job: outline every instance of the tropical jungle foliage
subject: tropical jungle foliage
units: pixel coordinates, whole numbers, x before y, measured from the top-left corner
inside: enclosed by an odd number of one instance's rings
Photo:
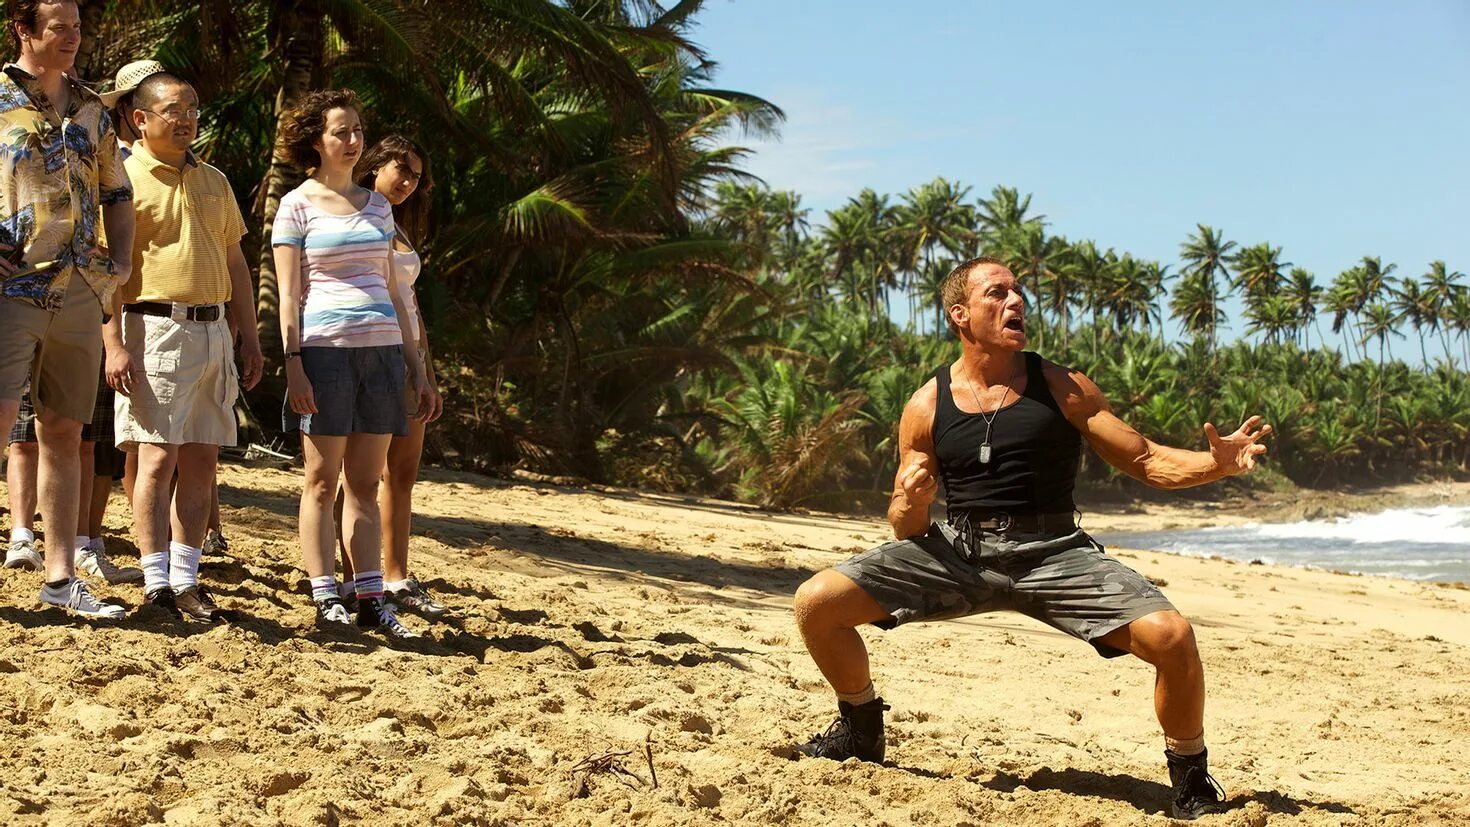
[[[1122,416],[1152,438],[1199,447],[1204,420],[1232,428],[1246,412],[1261,411],[1278,427],[1270,463],[1293,482],[1310,485],[1467,473],[1470,463],[1470,292],[1464,275],[1438,260],[1421,273],[1370,257],[1325,282],[1270,243],[1239,244],[1206,224],[1185,232],[1177,262],[1158,262],[1052,234],[1027,195],[998,186],[986,198],[942,178],[893,197],[865,190],[816,221],[796,193],[771,191],[740,171],[739,137],[772,133],[783,114],[767,100],[714,86],[715,65],[690,37],[701,3],[629,0],[85,0],[81,75],[104,80],[129,60],[152,56],[197,83],[205,108],[199,151],[228,174],[260,227],[268,226],[280,197],[303,175],[271,154],[278,116],[306,89],[350,85],[367,101],[369,138],[395,131],[416,136],[430,148],[437,184],[422,296],[448,414],[430,433],[432,458],[469,467],[528,470],[646,487],[731,495],[773,506],[838,505],[885,496],[894,471],[896,422],[908,395],[958,352],[937,302],[938,284],[957,261],[980,252],[1004,257],[1027,285],[1033,348],[1097,378]],[[265,346],[277,353],[275,278],[258,234],[253,236]],[[280,380],[252,396],[253,423],[267,439],[280,396]],[[1245,339],[1220,341],[1230,295],[1243,301]],[[1416,342],[1421,365],[1385,359],[1392,338]],[[1324,346],[1324,324],[1347,349]],[[1089,475],[1106,480],[1109,471],[1091,462]]]

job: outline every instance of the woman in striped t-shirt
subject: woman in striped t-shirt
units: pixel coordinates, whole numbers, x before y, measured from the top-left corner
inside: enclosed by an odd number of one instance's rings
[[[399,266],[390,252],[395,232],[392,209],[384,197],[353,182],[352,170],[365,145],[357,99],[349,89],[308,93],[283,121],[280,148],[311,176],[281,200],[270,239],[281,292],[281,321],[288,384],[283,423],[286,430],[301,430],[306,476],[299,514],[300,539],[320,625],[349,624],[353,621],[338,593],[334,569],[335,531],[331,509],[340,476],[345,491],[343,534],[355,567],[354,585],[358,600],[357,625],[400,637],[412,636],[384,601],[377,488],[392,437],[407,433],[405,381],[416,391],[413,416],[420,417],[428,406],[425,368],[397,286]]]

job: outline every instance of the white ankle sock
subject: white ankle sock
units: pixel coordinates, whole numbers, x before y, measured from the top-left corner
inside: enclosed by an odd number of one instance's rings
[[[383,585],[385,592],[394,592],[404,590],[408,588],[408,578],[401,580],[385,581]]]
[[[1189,756],[1198,755],[1206,750],[1203,730],[1198,737],[1187,739],[1176,739],[1166,735],[1166,749],[1180,756]]]
[[[380,570],[355,573],[354,586],[356,594],[359,599],[381,599],[383,595],[383,582]]]
[[[170,583],[170,575],[169,571],[170,555],[168,551],[140,555],[140,563],[144,573],[144,587],[145,593],[150,593],[160,588],[168,587]]]
[[[176,591],[198,585],[198,571],[202,550],[179,542],[170,542],[170,562],[169,585]]]
[[[12,543],[24,541],[35,543],[35,535],[31,529],[22,527],[13,527],[10,533],[10,540]]]
[[[341,599],[335,575],[324,575],[310,578],[313,600],[319,603],[331,599]]]
[[[863,689],[856,693],[845,693],[837,692],[838,700],[857,706],[873,701],[876,697],[875,685],[870,681],[868,685]]]

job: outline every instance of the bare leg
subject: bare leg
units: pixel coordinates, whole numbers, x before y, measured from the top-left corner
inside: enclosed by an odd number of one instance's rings
[[[1102,641],[1121,650],[1128,651],[1156,668],[1155,695],[1156,714],[1166,736],[1178,739],[1194,739],[1202,734],[1205,697],[1204,673],[1191,624],[1176,611],[1162,611],[1150,614],[1104,636]]]
[[[218,445],[192,443],[177,447],[177,482],[173,498],[172,538],[196,550],[202,546],[208,526],[217,467]]]
[[[106,511],[114,479],[109,475],[94,475],[92,483],[92,494],[88,509],[88,520],[85,528],[87,536],[94,537],[101,537],[104,529],[104,523]]]
[[[214,481],[211,486],[211,508],[207,528],[213,530],[218,534],[222,534],[222,525],[217,474],[217,448],[216,457],[211,475]]]
[[[135,539],[142,555],[169,552],[169,490],[178,460],[179,446],[156,444],[139,444],[132,456],[136,457],[136,475],[132,497]]]
[[[860,693],[871,683],[868,654],[856,627],[889,617],[888,613],[850,578],[832,569],[827,569],[813,576],[798,589],[795,600],[796,621],[808,650],[819,669],[836,692],[843,694]]]
[[[76,537],[90,537],[89,529],[90,525],[92,493],[95,463],[95,441],[85,440],[80,442],[78,454],[78,476],[79,480],[78,513]]]
[[[338,487],[334,503],[333,512],[338,548],[338,554],[343,572],[344,582],[350,582],[354,577],[355,572],[345,539],[345,533],[343,529],[343,518],[345,491],[342,487]]]
[[[378,506],[378,486],[384,467],[391,435],[383,434],[355,434],[347,438],[348,448],[344,461],[344,478],[343,533],[354,570],[358,573],[381,570],[381,521]]]
[[[137,450],[126,452],[123,482],[124,494],[129,503],[133,502],[135,486],[138,470],[138,455]]]
[[[17,527],[34,530],[34,519],[37,508],[37,475],[39,460],[39,445],[34,442],[18,442],[10,444],[6,478],[13,529]]]
[[[419,470],[427,423],[409,420],[407,437],[393,437],[389,447],[380,502],[382,514],[382,541],[385,581],[405,580],[409,575],[408,550],[412,517],[412,492]]]
[[[334,574],[335,532],[330,515],[349,437],[309,435],[303,434],[302,441],[305,464],[305,479],[300,505],[299,528],[304,567],[310,578]]]
[[[73,548],[80,504],[78,498],[80,487],[78,460],[82,422],[48,410],[38,412],[36,424],[40,451],[38,474],[38,497],[47,535],[45,544],[46,582],[69,581],[74,575]]]

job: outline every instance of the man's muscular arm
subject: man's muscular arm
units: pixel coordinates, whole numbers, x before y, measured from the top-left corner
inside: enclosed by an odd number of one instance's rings
[[[1211,423],[1204,424],[1204,432],[1209,444],[1209,451],[1192,451],[1159,444],[1147,439],[1112,413],[1105,397],[1097,385],[1080,372],[1048,363],[1044,374],[1049,387],[1067,419],[1105,461],[1137,480],[1158,488],[1175,489],[1196,486],[1252,470],[1267,448],[1258,441],[1272,432],[1270,424],[1262,425],[1261,416],[1251,416],[1235,433],[1221,437]]]
[[[938,465],[932,438],[932,427],[937,397],[937,383],[932,379],[913,395],[906,405],[899,426],[899,465],[887,515],[896,538],[903,539],[924,534],[930,525],[929,507],[936,497],[938,486]]]

